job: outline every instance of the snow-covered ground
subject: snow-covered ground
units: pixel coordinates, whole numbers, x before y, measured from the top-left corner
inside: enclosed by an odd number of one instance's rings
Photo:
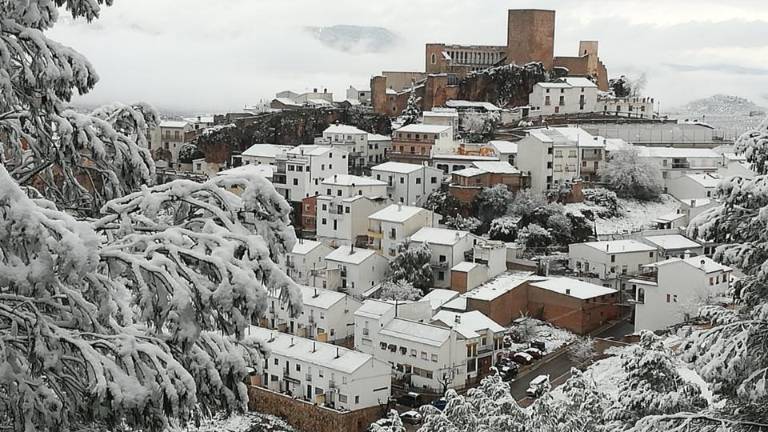
[[[595,222],[598,235],[602,235],[619,234],[627,232],[634,232],[646,229],[652,228],[651,221],[663,215],[676,212],[680,204],[676,199],[669,195],[663,194],[659,201],[645,202],[623,199],[619,199],[619,204],[622,212],[621,216],[609,219],[597,218]],[[585,202],[586,203],[575,203],[566,205],[566,210],[583,212],[585,210],[592,210],[596,215],[601,208],[593,204]]]
[[[229,417],[219,414],[210,419],[202,421],[199,428],[193,425],[189,425],[185,428],[176,428],[175,431],[204,432],[298,432],[279,417],[253,412],[249,412],[244,414],[234,414]]]
[[[541,341],[545,343],[545,353],[548,354],[553,352],[570,343],[577,337],[569,331],[554,327],[546,322],[531,318],[525,318],[529,323],[515,323],[510,328],[511,331],[516,331],[515,327],[528,326],[527,332],[529,335],[523,343],[514,343],[507,349],[512,353],[520,351],[530,347],[530,341],[535,340]]]

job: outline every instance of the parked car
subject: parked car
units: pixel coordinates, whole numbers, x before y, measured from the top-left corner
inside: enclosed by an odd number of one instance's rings
[[[545,342],[538,340],[533,340],[529,343],[531,348],[535,348],[543,352],[546,352]]]
[[[413,392],[409,392],[405,394],[400,396],[397,400],[398,404],[415,408],[417,408],[424,404],[422,396],[418,393]]]
[[[551,388],[549,380],[549,375],[539,375],[530,382],[527,390],[526,391],[526,395],[532,398],[536,398],[540,397],[543,393],[547,391]]]
[[[422,415],[416,411],[411,410],[400,414],[400,418],[404,422],[402,423],[417,424],[421,423]]]
[[[523,352],[519,352],[514,354],[512,358],[514,362],[515,362],[522,365],[528,365],[532,363],[534,359],[533,358],[530,354]]]
[[[443,411],[447,404],[447,400],[444,398],[441,398],[431,401],[431,405],[438,409],[438,410]]]
[[[507,382],[513,380],[518,374],[519,369],[516,363],[512,363],[507,366],[503,366],[499,369],[499,373],[502,378],[502,381]]]
[[[544,356],[543,355],[542,351],[536,348],[529,348],[525,350],[524,351],[524,352],[530,355],[535,359],[540,359]]]

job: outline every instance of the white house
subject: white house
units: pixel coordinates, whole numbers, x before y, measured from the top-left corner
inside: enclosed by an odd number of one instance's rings
[[[621,289],[621,278],[639,273],[645,265],[656,262],[658,258],[656,247],[634,240],[614,240],[569,244],[569,267],[578,277],[603,286],[617,289]]]
[[[516,161],[518,150],[518,144],[514,142],[499,140],[493,140],[481,147],[481,152],[491,153],[501,161],[507,161],[511,166],[516,166]]]
[[[335,175],[324,180],[321,185],[321,194],[317,198],[317,217],[316,221],[317,239],[333,246],[354,244],[358,239],[364,239],[367,243],[368,227],[368,217],[372,214],[388,205],[388,201],[386,197],[387,183],[372,178],[347,175]]]
[[[452,126],[420,124],[410,124],[394,131],[393,152],[409,154],[425,155],[447,153],[455,153],[459,147],[458,142],[454,140]]]
[[[190,132],[194,131],[193,124],[187,121],[173,120],[161,120],[156,130],[152,132],[150,143],[150,150],[155,159],[167,161],[168,167],[173,169],[180,167],[179,158],[179,151],[183,145],[189,142]]]
[[[354,313],[363,303],[358,300],[341,292],[321,288],[298,285],[303,304],[303,309],[300,315],[293,317],[282,301],[280,292],[269,293],[269,306],[262,323],[264,327],[323,342],[332,342],[341,341],[353,337]]]
[[[457,264],[466,260],[467,253],[472,251],[479,238],[476,236],[466,231],[459,231],[441,228],[426,227],[421,229],[411,236],[409,246],[413,248],[425,245],[432,251],[432,256],[431,265],[433,269],[434,279],[434,286],[440,288],[445,288],[450,287],[451,281],[450,282],[451,269]]]
[[[613,114],[627,116],[643,118],[654,118],[654,98],[637,96],[618,98],[607,93],[600,93],[597,98],[597,111],[607,115]]]
[[[387,404],[390,395],[391,375],[390,365],[368,354],[333,345],[254,326],[249,328],[247,334],[261,340],[269,351],[269,355],[263,359],[259,369],[262,373],[261,385],[273,391],[339,410],[353,411]]]
[[[395,202],[410,205],[415,205],[424,202],[429,195],[440,187],[443,174],[441,170],[424,165],[395,162],[386,162],[371,168],[371,176],[376,179],[387,183],[387,196]]]
[[[697,256],[683,259],[673,258],[653,264],[648,266],[650,271],[638,278],[627,281],[635,293],[635,330],[659,330],[688,320],[696,315],[699,307],[712,302],[714,297],[722,296],[727,293],[732,269],[717,263],[707,257]]]
[[[662,173],[662,177],[667,181],[687,174],[696,173],[700,174],[709,173],[715,174],[722,164],[722,157],[714,151],[708,148],[653,147],[636,146],[641,157],[645,158],[658,166]]]
[[[392,137],[387,135],[373,134],[368,133],[368,141],[367,162],[366,166],[372,166],[384,162],[388,153],[392,148]]]
[[[556,188],[560,184],[579,178],[588,181],[596,179],[598,171],[602,168],[605,162],[605,140],[601,137],[592,135],[580,128],[572,127],[559,127],[553,128],[529,130],[527,135],[518,144],[517,167],[524,173],[529,173],[531,180],[531,188],[536,191],[541,192]]]
[[[721,180],[717,174],[703,173],[699,174],[685,174],[681,176],[667,179],[666,184],[667,192],[679,200],[702,198],[714,198],[716,194],[716,189]]]
[[[313,286],[318,286],[319,281],[317,277],[319,275],[318,270],[325,269],[325,256],[334,250],[321,242],[299,238],[293,248],[287,255],[286,263],[288,276],[296,282],[302,284]]]
[[[718,169],[718,173],[721,178],[737,177],[736,176],[748,179],[752,179],[757,175],[748,162],[743,154],[736,154],[732,152],[724,152],[722,155],[722,166]]]
[[[368,232],[369,246],[386,256],[393,257],[397,254],[399,245],[405,242],[407,238],[411,236],[422,228],[434,226],[435,214],[431,211],[418,207],[404,206],[400,204],[393,204],[370,215]]]
[[[431,165],[443,172],[443,176],[449,178],[455,172],[474,166],[474,162],[482,161],[483,162],[498,162],[499,158],[495,156],[465,155],[451,154],[434,154],[431,159]]]
[[[255,164],[256,165],[271,165],[277,167],[277,158],[281,156],[285,157],[286,153],[294,147],[291,146],[278,145],[263,143],[253,145],[244,151],[239,155],[232,155],[232,161],[234,166],[241,165]]]
[[[433,317],[445,304],[458,297],[460,293],[451,289],[443,289],[435,288],[421,298],[418,302],[429,302],[432,313]]]
[[[371,101],[371,90],[368,88],[364,89],[360,89],[350,86],[346,91],[346,100],[358,100],[361,104],[370,105]]]
[[[459,134],[459,113],[454,109],[436,109],[431,111],[424,111],[422,114],[422,120],[423,124],[428,125],[450,126],[452,129],[454,138]]]
[[[347,152],[326,146],[308,145],[300,145],[290,150],[283,156],[278,155],[276,159],[278,167],[277,174],[284,174],[284,182],[275,181],[275,187],[284,194],[287,200],[297,202],[307,197],[319,194],[322,190],[321,183],[324,179],[337,175],[344,175],[348,174]]]
[[[559,114],[591,113],[596,111],[598,89],[596,84],[587,78],[579,77],[564,77],[551,82],[541,82],[534,85],[529,97],[529,103],[531,110],[545,116]]]
[[[470,254],[465,252],[465,260],[451,267],[451,289],[464,293],[473,289],[496,277],[507,270],[506,263],[507,250],[506,245],[502,242],[483,239],[475,244]]]
[[[338,290],[349,294],[357,298],[362,298],[364,293],[384,280],[389,263],[386,258],[378,254],[374,250],[357,248],[350,246],[341,246],[325,257],[326,265],[329,270],[338,269],[340,274],[340,285]]]

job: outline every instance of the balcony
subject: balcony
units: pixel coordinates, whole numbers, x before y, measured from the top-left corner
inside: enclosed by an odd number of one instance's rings
[[[340,272],[340,276],[344,278],[345,277],[347,276],[347,270],[345,269],[341,269]]]
[[[441,270],[444,270],[448,268],[448,262],[446,261],[442,261],[444,262],[432,263],[430,264],[433,268]]]
[[[334,205],[330,205],[328,209],[329,213],[331,214],[340,215],[344,213],[343,207],[336,206]]]
[[[679,163],[672,163],[671,166],[672,169],[690,169],[690,163],[686,162],[681,162]]]
[[[328,385],[329,389],[336,389],[337,387],[336,382],[332,380],[329,380]]]
[[[369,238],[376,239],[382,239],[383,237],[383,233],[380,231],[368,230],[367,234]]]
[[[589,161],[598,161],[603,159],[602,154],[603,153],[582,153],[582,160]]]
[[[305,374],[305,381],[307,382],[311,382],[312,380],[312,375],[310,373],[306,373],[308,374]]]

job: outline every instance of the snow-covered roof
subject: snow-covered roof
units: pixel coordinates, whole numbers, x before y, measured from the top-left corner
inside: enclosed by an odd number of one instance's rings
[[[542,87],[543,88],[571,88],[572,86],[564,82],[540,82],[535,85]]]
[[[401,223],[406,221],[426,210],[420,207],[406,206],[397,204],[393,204],[370,215],[369,219],[391,222]]]
[[[692,180],[700,185],[705,188],[716,188],[722,179],[718,176],[710,174],[705,174],[686,174],[685,177]]]
[[[542,142],[549,143],[555,146],[600,147],[605,148],[605,140],[600,137],[594,136],[582,129],[577,127],[557,127],[555,128],[543,128],[528,130],[529,134]]]
[[[656,249],[639,241],[628,239],[630,240],[615,240],[591,242],[583,243],[583,245],[591,247],[605,253],[613,254],[635,252],[646,252],[653,251]]]
[[[562,294],[581,299],[588,299],[618,292],[614,289],[566,277],[554,277],[536,281],[531,281],[529,285],[533,286]]]
[[[255,337],[263,342],[273,355],[277,355],[301,361],[322,367],[331,371],[336,371],[347,374],[351,374],[369,362],[376,361],[371,355],[339,346],[308,339],[255,326],[250,326],[245,334]]]
[[[721,159],[720,155],[711,149],[703,148],[662,147],[655,147],[635,146],[638,150],[638,154],[644,157],[667,158],[712,158]]]
[[[393,90],[395,89],[387,88],[386,90],[386,94],[389,95],[397,95],[397,91]]]
[[[276,167],[271,165],[261,164],[263,165],[247,164],[221,171],[216,174],[219,176],[229,176],[256,175],[271,179],[273,178],[274,171]]]
[[[467,307],[467,298],[463,296],[459,296],[443,304],[442,308],[445,309],[462,311],[466,311]]]
[[[514,142],[507,141],[501,140],[494,140],[489,142],[486,144],[492,147],[500,154],[518,154],[518,144]]]
[[[291,149],[286,153],[293,155],[316,156],[320,156],[325,154],[333,150],[333,148],[328,146],[308,145],[300,145]]]
[[[160,128],[183,128],[189,125],[189,122],[185,121],[173,120],[161,120],[159,124]]]
[[[421,114],[425,117],[437,117],[454,118],[458,118],[459,116],[457,111],[425,111]]]
[[[495,105],[491,103],[487,102],[480,102],[461,100],[448,100],[445,105],[452,108],[482,108],[488,111],[500,111],[501,109]]]
[[[324,99],[319,99],[316,98],[312,99],[307,99],[307,103],[309,104],[316,105],[332,105],[332,102],[329,101]]]
[[[305,255],[313,250],[318,247],[322,246],[322,242],[306,239],[299,239],[295,244],[291,252],[292,254],[301,255]]]
[[[423,168],[423,165],[405,163],[399,162],[394,162],[390,161],[378,165],[371,168],[372,171],[381,171],[397,173],[404,174],[408,174],[414,172]]]
[[[265,143],[258,143],[260,144],[255,144],[250,147],[242,152],[242,156],[261,157],[275,157],[281,154],[285,154],[294,147],[291,146],[277,145]]]
[[[713,200],[709,198],[696,198],[694,199],[686,199],[680,200],[681,202],[682,203],[690,207],[695,208],[696,208],[709,205]]]
[[[669,264],[681,262],[700,269],[707,273],[719,272],[720,271],[725,272],[732,271],[732,268],[721,264],[705,256],[693,256],[691,257],[682,259],[680,258],[672,258],[659,262],[648,265],[647,267],[662,267]]]
[[[393,304],[386,302],[378,300],[365,300],[360,308],[357,309],[354,314],[360,316],[376,319],[380,318],[391,310],[395,307]]]
[[[456,291],[448,289],[443,289],[435,288],[428,293],[419,300],[419,302],[429,302],[432,310],[436,310],[451,300],[459,296],[459,293]]]
[[[684,218],[686,215],[683,213],[672,212],[672,213],[665,214],[657,217],[653,222],[656,223],[668,223]]]
[[[455,265],[451,268],[452,271],[465,272],[469,272],[471,271],[480,265],[480,264],[472,262],[467,261],[463,261]]]
[[[206,116],[185,117],[184,120],[191,123],[214,123],[214,116],[208,115],[204,115]]]
[[[677,234],[672,234],[670,235],[650,236],[645,238],[646,241],[665,250],[673,250],[695,248],[701,247],[700,244],[681,235]]]
[[[448,311],[444,310],[437,313],[433,318],[433,322],[436,321],[440,322],[455,330],[465,338],[475,338],[480,337],[483,331],[487,330],[493,333],[502,333],[506,329],[479,311],[459,312]]]
[[[301,106],[292,99],[283,97],[279,97],[274,99],[274,101],[276,101],[284,105],[291,106]]]
[[[460,231],[442,228],[424,227],[412,235],[410,239],[412,242],[445,245],[454,245],[471,233],[464,231]]]
[[[480,168],[472,167],[467,168],[451,172],[453,173],[451,174],[463,177],[472,177],[484,174],[488,172]]]
[[[388,323],[384,328],[379,331],[379,334],[437,347],[441,346],[450,339],[451,330],[443,327],[400,318],[395,318]]]
[[[392,137],[388,135],[374,134],[369,133],[367,137],[369,142],[382,141],[391,141]]]
[[[573,87],[597,87],[597,85],[592,81],[584,77],[564,77],[559,79],[565,82]]]
[[[604,138],[605,148],[606,152],[612,152],[633,147],[624,140],[620,138]]]
[[[346,174],[337,174],[322,180],[322,185],[349,186],[386,186],[388,183],[368,177],[364,177]]]
[[[302,297],[303,305],[315,307],[322,309],[328,309],[332,306],[341,301],[344,300],[347,295],[343,293],[326,289],[306,286],[304,285],[297,285]],[[280,293],[279,291],[271,296],[279,299]]]
[[[323,133],[346,134],[367,134],[367,132],[360,129],[354,126],[349,125],[339,124],[338,125],[334,124],[335,125],[331,125],[323,131]]]
[[[439,125],[413,124],[411,124],[400,128],[396,130],[396,132],[419,133],[426,133],[439,134],[451,129],[451,126]]]
[[[521,172],[516,168],[506,161],[474,161],[473,165],[478,168],[485,171],[496,174],[517,174]]]
[[[521,285],[532,275],[532,272],[506,272],[466,293],[462,294],[462,298],[468,298],[486,301],[491,301]]]
[[[434,162],[437,160],[449,160],[472,161],[498,161],[500,158],[493,156],[464,155],[452,154],[436,154],[432,156],[432,161]]]
[[[352,249],[351,246],[340,246],[325,257],[326,260],[334,261],[358,265],[376,253],[374,250],[357,248]]]

